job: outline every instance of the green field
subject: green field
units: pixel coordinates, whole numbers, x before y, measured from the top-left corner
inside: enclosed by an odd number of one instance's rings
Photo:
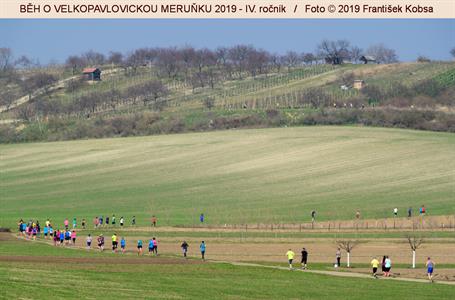
[[[34,299],[96,299],[110,297],[129,299],[133,298],[146,299],[347,299],[382,299],[392,297],[402,299],[450,299],[455,291],[454,286],[444,285],[430,285],[423,283],[337,277],[256,267],[233,266],[229,264],[214,264],[209,262],[200,264],[188,264],[182,259],[174,259],[168,263],[159,263],[167,258],[138,258],[134,256],[120,258],[121,255],[56,248],[43,244],[3,239],[0,243],[0,299],[29,299],[32,294]],[[18,262],[17,257],[41,255],[39,261]],[[52,255],[53,262],[44,257]],[[145,263],[145,260],[153,261],[157,263]],[[13,261],[6,261],[6,257]]]
[[[27,144],[0,145],[1,195],[0,225],[13,227],[20,217],[43,220],[48,217],[60,223],[65,218],[87,218],[90,223],[94,216],[114,214],[125,217],[128,223],[131,216],[136,215],[139,225],[147,224],[152,214],[157,214],[160,224],[175,225],[198,223],[199,213],[204,212],[209,224],[303,222],[309,220],[310,210],[316,209],[320,220],[352,218],[356,209],[360,209],[364,218],[379,218],[390,216],[395,205],[403,212],[411,205],[415,210],[424,203],[430,215],[454,214],[453,197],[455,186],[455,134],[358,127],[305,127],[290,128],[228,131],[160,136]]]

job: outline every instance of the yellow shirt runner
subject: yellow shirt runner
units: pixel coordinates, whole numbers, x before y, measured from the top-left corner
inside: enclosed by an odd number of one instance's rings
[[[295,255],[295,253],[293,251],[289,250],[286,254],[288,258],[288,260],[293,260]]]
[[[371,262],[372,267],[374,268],[378,268],[380,263],[377,259],[373,259]]]

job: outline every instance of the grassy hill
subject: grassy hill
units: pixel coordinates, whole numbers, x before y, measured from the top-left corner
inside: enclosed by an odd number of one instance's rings
[[[177,225],[196,223],[200,212],[206,213],[208,224],[272,222],[308,222],[311,209],[316,209],[320,220],[352,218],[358,208],[365,218],[379,218],[389,216],[396,205],[402,214],[411,205],[415,210],[424,203],[430,215],[454,214],[453,195],[455,187],[455,138],[454,134],[391,129],[348,127],[307,127],[182,134],[177,135],[27,144],[0,145],[1,195],[0,226],[13,226],[19,217],[44,219],[50,217],[56,220],[75,217],[91,219],[98,215],[137,216],[139,224],[146,224],[151,214],[156,214],[161,224]]]

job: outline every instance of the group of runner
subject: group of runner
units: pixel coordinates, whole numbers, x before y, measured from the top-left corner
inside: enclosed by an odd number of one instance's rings
[[[95,216],[92,221],[94,228],[105,227],[106,227],[111,225],[115,227],[117,224],[117,219],[116,217],[113,213],[112,217],[106,216],[104,219],[102,215],[98,216]],[[125,219],[122,215],[119,220],[119,224],[122,228],[125,224]],[[134,215],[131,220],[131,224],[132,226],[136,225],[136,218]],[[84,220],[83,218],[82,223],[83,228],[85,228],[85,218]],[[76,218],[73,219],[76,220]]]
[[[392,261],[388,255],[384,255],[381,263],[375,256],[370,263],[372,267],[372,275],[374,278],[378,278],[377,272],[380,264],[381,265],[382,273],[384,277],[390,277],[391,275]],[[426,263],[427,274],[429,280],[433,283],[433,275],[435,263],[429,256]],[[308,252],[306,248],[302,248],[301,253],[301,269],[303,270],[307,269],[308,259]],[[296,254],[291,249],[287,249],[286,256],[288,260],[290,270],[294,270],[293,263]],[[338,248],[335,255],[336,260],[335,267],[341,267],[341,250],[342,249]]]

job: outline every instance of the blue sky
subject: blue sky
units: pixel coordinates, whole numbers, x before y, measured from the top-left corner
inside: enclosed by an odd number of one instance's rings
[[[434,59],[445,60],[450,59],[449,50],[455,46],[455,19],[447,20],[422,19],[416,20],[302,20],[218,20],[0,20],[0,47],[9,47],[13,49],[15,56],[25,55],[37,59],[43,64],[52,61],[63,62],[68,55],[77,54],[90,50],[107,53],[111,50],[126,52],[140,47],[171,46],[191,45],[195,47],[204,47],[213,48],[238,44],[249,44],[272,52],[283,53],[288,50],[303,52],[314,51],[318,42],[324,39],[347,39],[362,48],[367,48],[370,44],[382,43],[396,50],[401,60],[406,61],[414,60],[419,55],[425,55]]]

